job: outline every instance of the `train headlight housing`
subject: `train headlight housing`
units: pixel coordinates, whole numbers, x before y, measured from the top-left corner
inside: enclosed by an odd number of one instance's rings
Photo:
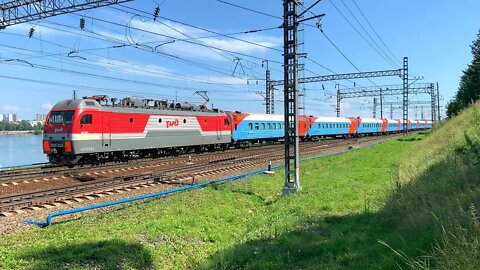
[[[45,140],[43,142],[43,151],[47,153],[52,151],[51,150],[51,149],[49,141]]]
[[[65,141],[64,145],[64,149],[66,153],[72,153],[72,146],[71,141]]]

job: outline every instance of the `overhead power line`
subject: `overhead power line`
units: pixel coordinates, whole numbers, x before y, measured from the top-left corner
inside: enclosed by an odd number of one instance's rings
[[[334,1],[329,0],[329,2],[340,14],[344,19],[355,31],[368,45],[370,47],[381,57],[388,63],[394,67],[397,67],[397,65],[396,65],[386,58],[382,53],[378,51],[378,49],[373,46],[370,41],[368,41],[366,37],[360,32],[346,16],[333,2]]]
[[[395,56],[395,55],[386,44],[384,41],[372,25],[358,5],[355,0],[353,0],[354,3],[356,7],[359,11],[362,16],[375,34],[388,51],[395,60],[401,65],[401,63],[398,57]]]
[[[341,1],[343,5],[354,19],[370,39],[377,47],[380,51],[385,57],[382,57],[388,62],[394,66],[398,67],[395,62],[395,59],[392,60],[392,59],[383,49],[377,42],[370,34],[369,31],[367,31],[361,22],[360,22],[352,11],[345,2],[346,1],[342,0]]]
[[[219,2],[236,7],[242,9],[259,14],[270,17],[282,20],[284,19],[280,16],[277,16],[273,15],[263,12],[256,10],[241,6],[236,4],[221,0],[216,0]]]

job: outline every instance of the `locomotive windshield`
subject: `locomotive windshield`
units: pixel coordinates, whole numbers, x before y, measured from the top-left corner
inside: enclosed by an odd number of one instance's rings
[[[48,120],[48,124],[71,124],[73,119],[74,111],[54,111],[56,112],[51,112],[50,116]]]

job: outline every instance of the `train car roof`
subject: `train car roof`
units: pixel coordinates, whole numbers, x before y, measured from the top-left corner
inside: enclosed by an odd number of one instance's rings
[[[151,114],[188,115],[225,115],[225,112],[218,110],[204,110],[200,111],[190,110],[168,109],[162,108],[152,108],[116,106],[108,105],[104,106],[95,100],[91,99],[77,99],[73,100],[63,100],[56,103],[52,109],[56,111],[63,110],[73,110],[77,108],[86,108],[97,109],[102,111],[106,111],[118,113],[140,113]]]
[[[330,117],[320,116],[314,121],[317,122],[344,122],[349,123],[352,121],[348,118],[340,117]]]
[[[100,108],[102,107],[98,102],[94,100],[76,99],[74,100],[63,100],[58,102],[54,105],[53,109],[57,110],[62,109],[71,109],[87,107],[96,107]]]
[[[254,121],[284,121],[284,115],[276,114],[260,114],[254,113],[252,114],[248,114],[247,118],[246,116],[245,119],[245,120]]]
[[[394,122],[399,123],[397,122],[401,120],[398,119],[386,119],[388,123]]]
[[[369,118],[361,118],[362,122],[363,123],[367,122],[371,123],[375,123],[382,122],[382,120],[381,119]]]

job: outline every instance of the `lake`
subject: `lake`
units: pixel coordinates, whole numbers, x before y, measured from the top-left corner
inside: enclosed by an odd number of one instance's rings
[[[47,156],[43,154],[42,143],[42,135],[0,135],[0,168],[14,166],[27,165],[37,163],[43,163],[48,161]]]

